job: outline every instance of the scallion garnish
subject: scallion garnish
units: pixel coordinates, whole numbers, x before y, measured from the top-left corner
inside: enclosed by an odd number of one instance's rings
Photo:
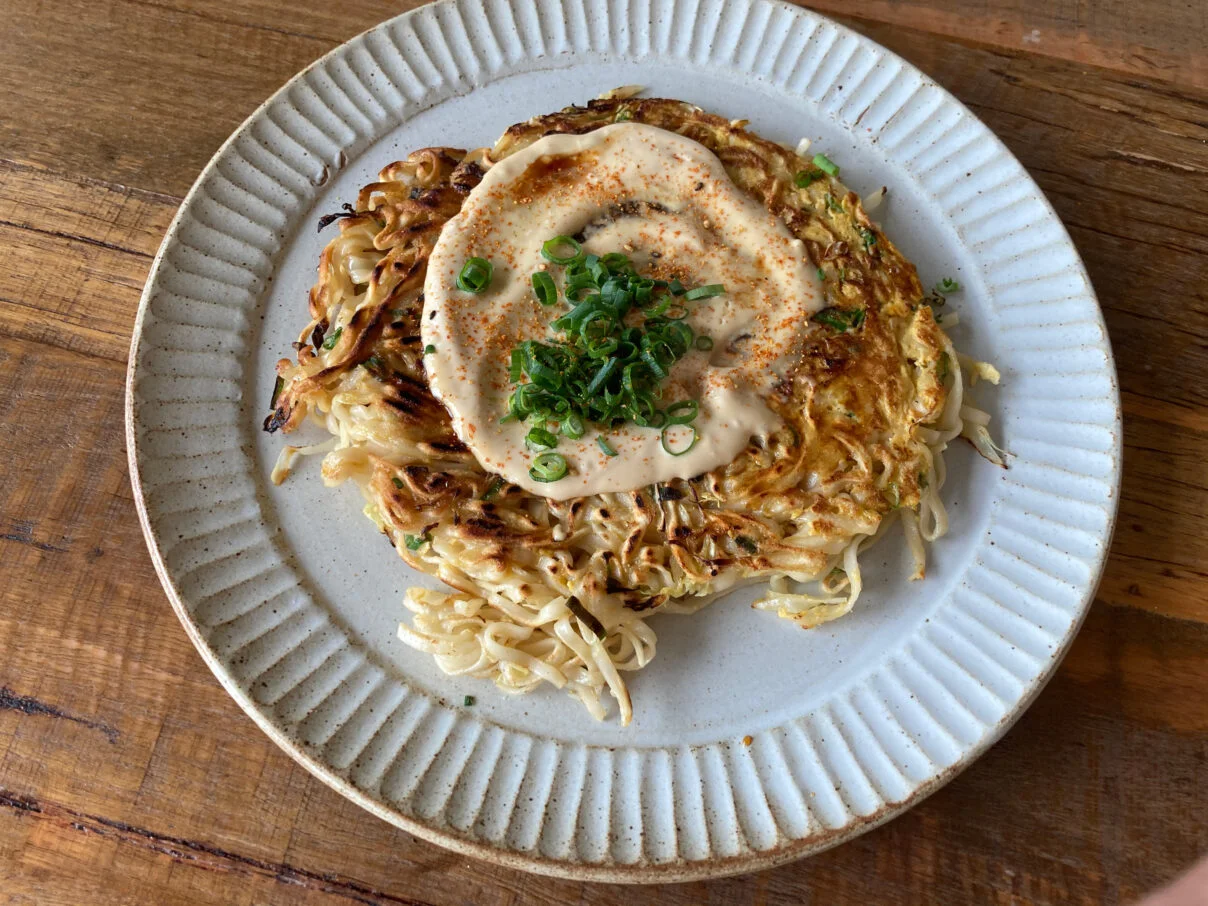
[[[322,346],[324,350],[332,350],[337,344],[342,334],[342,327],[338,327],[323,343]]]
[[[865,248],[870,249],[876,244],[877,240],[875,233],[871,230],[862,226],[858,226],[857,231],[860,236]]]
[[[535,426],[529,430],[525,437],[526,443],[530,448],[538,451],[551,449],[557,446],[558,440],[556,436],[551,432],[540,426]]]
[[[545,452],[535,458],[529,472],[530,477],[536,481],[546,483],[558,481],[567,475],[569,470],[566,460],[559,453]]]
[[[489,286],[493,273],[493,265],[486,259],[479,257],[471,257],[466,261],[457,278],[456,282],[457,288],[463,291],[478,294],[484,292]]]
[[[471,695],[465,695],[463,698],[463,706],[467,707],[471,707],[475,705],[476,701],[475,697]]]
[[[551,276],[543,271],[537,271],[532,274],[531,281],[534,293],[542,306],[553,306],[557,301],[557,289]]]
[[[817,312],[811,316],[811,320],[829,327],[841,332],[857,329],[863,324],[866,314],[865,309],[845,309],[834,307],[829,307]]]
[[[436,352],[436,347],[431,344],[427,344],[424,349],[424,354],[428,355],[432,354]]]
[[[422,535],[411,535],[409,534],[404,536],[405,544],[408,550],[413,551],[417,550],[431,539],[426,534]]]
[[[667,426],[691,423],[697,416],[699,409],[698,403],[693,400],[687,400],[674,403],[667,407],[664,411]]]
[[[270,401],[270,409],[276,409],[278,400],[285,384],[284,378],[281,376],[277,376]]]
[[[546,260],[559,265],[569,265],[579,260],[582,256],[582,249],[580,243],[572,237],[566,236],[557,236],[545,242],[542,247],[541,254]]]
[[[818,169],[833,177],[837,176],[839,172],[839,167],[835,164],[824,154],[819,153],[813,157],[812,162]]]
[[[710,284],[689,290],[684,294],[684,299],[688,301],[696,301],[702,299],[714,297],[725,293],[725,288],[723,284]]]
[[[596,438],[597,444],[605,455],[612,457],[619,455],[616,450],[615,450],[604,436],[600,435]]]
[[[619,252],[588,254],[572,237],[558,236],[543,243],[541,253],[547,260],[565,267],[562,293],[569,307],[550,324],[560,335],[546,341],[524,340],[511,351],[508,371],[515,388],[508,400],[507,420],[532,421],[525,438],[530,448],[545,452],[557,445],[559,435],[574,439],[582,437],[590,424],[607,431],[628,422],[658,430],[691,423],[700,412],[696,401],[681,401],[663,410],[656,402],[662,394],[661,385],[677,361],[694,349],[711,350],[713,339],[697,335],[685,321],[690,303],[724,294],[724,284],[712,284],[689,289],[678,279],[663,281],[640,276],[627,256]],[[559,299],[555,277],[542,271],[532,274],[533,291],[544,306]],[[552,469],[535,467],[534,480],[553,481],[563,476],[547,477]],[[601,435],[596,442],[609,457],[618,454]],[[645,316],[639,324],[626,317],[637,310]],[[672,443],[668,451],[680,456],[682,443]],[[688,449],[696,442],[695,427],[690,430]]]
[[[942,384],[946,384],[951,369],[950,358],[947,352],[942,352],[939,357],[937,363],[937,379]]]
[[[582,437],[585,432],[585,427],[582,420],[577,414],[571,413],[562,419],[560,423],[560,432],[565,436],[571,439],[577,439]]]
[[[673,456],[682,456],[694,448],[699,439],[699,433],[693,424],[669,424],[661,430],[660,443],[664,451]]]
[[[944,295],[955,293],[960,291],[961,287],[959,283],[951,278],[945,277],[934,288],[935,292]]]
[[[823,173],[806,169],[795,174],[794,179],[794,185],[798,188],[806,188],[815,181],[822,178]]]
[[[402,480],[396,476],[391,479],[393,484],[397,489],[401,489],[405,486]]]

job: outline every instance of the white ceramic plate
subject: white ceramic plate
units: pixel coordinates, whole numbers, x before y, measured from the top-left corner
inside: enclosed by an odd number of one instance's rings
[[[868,40],[810,12],[763,0],[445,0],[385,23],[323,57],[262,106],[215,155],[188,196],[161,247],[142,299],[128,377],[128,440],[136,499],[156,568],[183,623],[217,677],[267,734],[327,783],[386,820],[449,848],[515,867],[579,878],[631,881],[679,880],[754,870],[828,847],[889,818],[944,782],[992,743],[1045,684],[1081,622],[1100,574],[1115,514],[1120,458],[1119,397],[1104,325],[1083,267],[1060,222],[1022,167],[973,115],[913,67]],[[878,216],[928,284],[948,275],[962,281],[957,346],[1000,367],[1004,386],[980,395],[1012,460],[1009,472],[997,471],[962,444],[949,455],[952,533],[934,547],[926,581],[909,583],[904,544],[888,539],[865,556],[869,585],[852,615],[809,633],[746,606],[755,593],[735,594],[695,617],[656,616],[659,656],[630,682],[637,716],[630,727],[596,722],[562,692],[507,698],[486,682],[448,678],[394,638],[404,589],[417,580],[363,515],[355,488],[323,489],[313,460],[277,489],[267,479],[282,438],[261,433],[277,358],[291,354],[321,247],[315,219],[354,195],[384,165],[423,145],[488,145],[509,124],[632,82],[751,123],[757,133],[792,144],[805,135],[842,165],[845,182],[861,193],[888,184],[890,197]]]

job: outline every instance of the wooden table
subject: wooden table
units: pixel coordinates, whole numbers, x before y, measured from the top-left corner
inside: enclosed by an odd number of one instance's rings
[[[198,658],[160,589],[141,537],[131,496],[122,431],[123,384],[131,325],[150,260],[182,196],[221,141],[260,101],[307,63],[354,34],[412,4],[364,0],[306,4],[279,0],[0,0],[0,521],[0,900],[24,904],[596,904],[617,901],[670,904],[1117,903],[1161,883],[1208,848],[1208,120],[1208,18],[1197,0],[825,0],[819,6],[911,60],[960,97],[1008,143],[1052,199],[1084,257],[1103,303],[1119,366],[1126,415],[1124,491],[1111,561],[1088,622],[1054,681],[1008,736],[948,787],[885,827],[811,860],[744,878],[635,891],[542,879],[467,861],[372,818],[312,778],[271,743],[231,701]]]

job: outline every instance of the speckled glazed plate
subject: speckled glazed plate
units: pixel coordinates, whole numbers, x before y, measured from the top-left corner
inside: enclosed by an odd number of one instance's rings
[[[321,779],[385,820],[459,852],[547,874],[615,881],[685,880],[764,868],[834,845],[898,813],[953,776],[1003,733],[1053,672],[1086,612],[1102,567],[1115,514],[1120,462],[1120,414],[1114,369],[1100,313],[1080,260],[1052,209],[1020,165],[975,116],[917,70],[872,42],[808,11],[761,0],[445,0],[381,25],[323,57],[257,110],[217,153],[190,192],[157,255],[140,307],[129,371],[127,427],[134,492],[156,568],[185,628],[220,681],[262,729]],[[842,165],[845,181],[859,192],[891,187],[878,216],[928,284],[948,275],[960,279],[958,347],[999,365],[1004,385],[980,396],[1012,458],[1003,473],[961,445],[949,455],[951,533],[933,547],[927,580],[909,583],[906,546],[890,537],[865,555],[867,587],[852,615],[808,633],[747,607],[755,591],[737,592],[694,617],[657,616],[658,657],[631,680],[636,720],[595,723],[574,700],[556,690],[513,699],[484,681],[449,678],[394,636],[406,586],[430,581],[410,572],[364,516],[356,488],[324,489],[313,460],[278,489],[267,478],[282,439],[259,431],[273,385],[273,362],[291,351],[323,243],[315,218],[348,200],[386,164],[423,145],[488,145],[508,124],[634,82],[752,124],[757,132],[792,145],[805,135]]]

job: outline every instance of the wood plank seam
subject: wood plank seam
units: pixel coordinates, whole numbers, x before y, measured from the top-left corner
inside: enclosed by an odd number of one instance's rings
[[[303,32],[299,32],[258,23],[247,22],[220,16],[210,15],[194,10],[185,9],[167,4],[156,3],[151,0],[126,0],[129,4],[155,9],[160,11],[193,17],[204,21],[238,28],[263,31],[288,37],[292,37],[321,43],[329,49],[339,44],[329,39]]]
[[[183,201],[183,197],[108,180],[92,177],[78,173],[69,174],[55,169],[27,163],[9,158],[0,157],[0,169],[15,172],[31,173],[40,176],[58,179],[66,182],[101,188],[120,193],[127,193],[175,207]]]
[[[202,842],[158,832],[121,821],[73,809],[64,805],[0,787],[0,813],[46,821],[86,834],[108,839],[120,844],[135,846],[160,856],[166,856],[176,863],[210,871],[255,876],[274,880],[283,885],[303,887],[315,892],[335,895],[368,906],[433,906],[430,902],[392,894],[343,875],[304,869],[282,862],[272,862],[241,854]]]
[[[142,251],[76,234],[45,229],[26,224],[0,219],[0,226],[4,226],[49,237],[84,243],[106,250],[138,257],[151,261],[155,255]]]

